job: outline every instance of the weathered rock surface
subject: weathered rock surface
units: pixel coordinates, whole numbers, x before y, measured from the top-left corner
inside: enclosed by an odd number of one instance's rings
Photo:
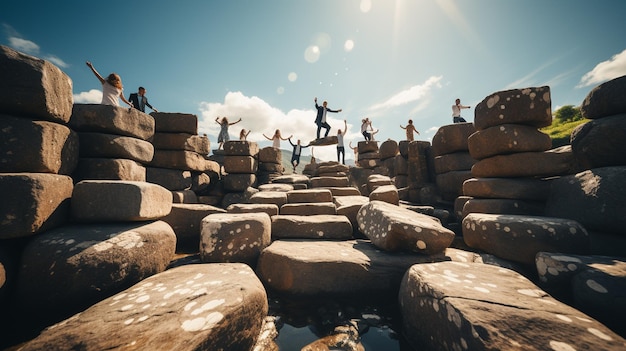
[[[155,150],[153,159],[149,164],[154,167],[167,168],[186,170],[202,171],[200,172],[208,171],[216,173],[220,173],[220,167],[217,162],[205,159],[203,156],[195,152],[182,150]]]
[[[322,177],[315,177],[311,178],[311,188],[326,187],[345,187],[349,186],[349,181],[347,177],[335,177],[326,176]]]
[[[258,166],[258,160],[251,156],[227,156],[224,160],[223,166],[225,171],[228,173],[256,173]]]
[[[17,293],[21,307],[30,312],[41,311],[45,317],[47,310],[55,315],[68,316],[125,289],[147,277],[165,270],[175,252],[176,238],[172,228],[163,221],[146,223],[81,225],[75,225],[60,227],[34,237],[24,249],[18,276]]]
[[[553,181],[550,195],[546,204],[546,215],[555,217],[568,218],[579,222],[589,230],[626,236],[626,218],[626,187],[624,187],[626,176],[626,166],[620,167],[606,167],[589,170],[573,175],[562,177]]]
[[[488,96],[475,107],[475,112],[474,125],[477,130],[483,130],[495,126],[506,124],[519,124],[528,125],[536,127],[545,127],[551,125],[552,121],[550,86],[543,86],[541,87],[533,87],[496,92]]]
[[[77,183],[74,187],[71,210],[73,219],[82,222],[123,221],[141,221],[157,219],[169,214],[172,206],[172,192],[158,185],[144,182],[95,180],[87,180]]]
[[[370,201],[382,201],[394,205],[399,205],[399,200],[398,189],[393,185],[383,185],[379,186],[370,193],[369,196]]]
[[[463,195],[478,198],[491,198],[514,199],[545,201],[549,194],[551,181],[532,178],[473,178],[466,180],[463,184]]]
[[[259,147],[256,142],[232,140],[224,143],[223,147],[225,155],[230,156],[256,156],[259,152]]]
[[[195,152],[204,155],[208,155],[210,151],[210,141],[206,135],[202,136],[185,133],[167,133],[155,132],[153,139],[151,141],[155,149],[168,150],[183,150]]]
[[[6,46],[0,46],[0,81],[0,111],[13,115],[36,119],[41,119],[64,124],[70,120],[73,102],[72,91],[72,80],[57,67],[49,62],[14,50]]]
[[[388,253],[378,249],[368,241],[359,240],[339,241],[323,241],[285,239],[275,241],[261,253],[256,271],[262,281],[270,288],[278,292],[293,295],[320,296],[356,296],[368,299],[374,299],[382,295],[388,296],[397,294],[401,279],[408,268],[417,263],[432,262],[451,259],[444,255],[429,256],[406,253]]]
[[[332,202],[332,194],[330,190],[326,189],[305,189],[303,190],[295,190],[287,192],[287,197],[288,203],[304,203],[327,202]]]
[[[171,191],[190,189],[192,183],[192,176],[191,171],[174,169],[151,167],[146,167],[146,181],[152,183],[160,185]]]
[[[545,203],[541,201],[536,201],[516,199],[488,198],[471,198],[466,201],[462,208],[462,217],[464,217],[471,213],[502,214],[537,216],[542,216],[545,211]]]
[[[602,324],[579,311],[554,299],[523,276],[513,271],[488,265],[451,262],[414,265],[408,270],[402,281],[399,298],[403,318],[404,334],[415,349],[442,350],[576,350],[580,349],[597,350],[617,350],[626,347],[626,341]]]
[[[626,149],[626,114],[622,114],[596,119],[580,125],[573,130],[571,136],[571,145],[573,154],[576,161],[579,166],[584,169],[588,169],[612,166],[626,166],[626,153],[622,152]]]
[[[337,136],[328,136],[318,139],[313,140],[307,145],[314,146],[320,146],[333,145],[338,143],[338,141]]]
[[[78,162],[79,150],[79,139],[77,134],[63,124],[45,121],[36,121],[25,118],[14,117],[0,113],[0,172],[18,172],[51,173],[69,175],[73,172]]]
[[[292,184],[271,183],[269,184],[263,184],[258,186],[258,190],[261,191],[268,191],[283,192],[287,192],[293,190],[294,190],[294,188]]]
[[[539,152],[549,150],[552,146],[552,141],[549,135],[539,131],[536,127],[518,124],[503,124],[477,131],[468,138],[468,147],[471,157],[478,160],[497,155],[525,152]]]
[[[581,105],[581,113],[584,118],[595,119],[618,114],[626,113],[626,100],[623,98],[626,91],[626,76],[622,76],[601,84],[590,91]]]
[[[273,240],[292,238],[293,239],[341,240],[347,240],[352,239],[353,227],[347,216],[337,215],[282,215],[272,216],[272,222],[271,231]]]
[[[145,164],[151,161],[154,155],[154,146],[149,142],[138,138],[119,136],[119,135],[100,133],[86,133],[78,133],[80,140],[80,156],[90,158],[107,158],[130,159]]]
[[[201,232],[201,222],[208,215],[216,213],[223,213],[227,212],[223,209],[204,204],[173,203],[169,214],[161,218],[162,221],[170,225],[176,235],[176,243],[177,251],[183,251],[194,252],[198,250],[200,242]]]
[[[151,112],[150,115],[154,118],[155,124],[155,131],[157,132],[180,133],[197,134],[198,117],[193,114],[179,113],[157,112]]]
[[[254,204],[274,204],[279,208],[283,205],[287,203],[287,193],[282,191],[265,191],[261,190],[250,197],[250,202]]]
[[[279,208],[274,204],[231,204],[225,209],[229,213],[267,213],[270,217],[279,214]]]
[[[72,179],[68,176],[43,173],[1,173],[0,178],[0,192],[4,198],[0,203],[0,239],[8,239],[29,236],[62,225],[69,219],[70,209],[70,201],[74,187]]]
[[[505,259],[526,264],[534,264],[536,254],[541,251],[586,254],[589,249],[589,237],[587,231],[577,221],[565,219],[549,217],[487,214],[471,213],[464,218],[462,223],[463,237],[466,244],[473,248],[479,249]]]
[[[256,186],[257,179],[256,174],[250,173],[243,173],[239,174],[235,173],[224,175],[223,180],[222,178],[224,190],[228,191],[237,192],[244,192],[247,188]]]
[[[154,120],[151,116],[136,109],[116,106],[96,104],[74,104],[70,121],[70,127],[78,132],[96,132],[126,136],[139,138],[144,140],[148,140],[154,136]]]
[[[271,241],[272,223],[269,215],[265,213],[248,213],[244,214],[226,213],[218,213],[206,216],[201,223],[200,257],[203,262],[242,262],[254,267],[262,250],[269,245]]]
[[[122,292],[103,301],[76,315],[45,330],[40,336],[24,345],[22,350],[98,350],[121,349],[152,350],[250,350],[255,343],[268,308],[265,290],[250,268],[242,264],[202,264],[177,267],[151,277]]]
[[[574,168],[571,146],[568,145],[543,152],[525,152],[506,155],[498,155],[483,159],[474,164],[471,170],[472,176],[478,178],[501,177],[525,177],[542,176],[544,177],[571,174]]]
[[[325,215],[336,215],[336,207],[333,202],[316,202],[314,203],[288,203],[281,206],[279,212],[282,215],[298,215],[302,216]]]
[[[468,137],[474,133],[476,129],[472,123],[454,123],[456,124],[445,125],[440,127],[433,137],[432,142],[432,153],[434,157],[461,151],[468,151]]]
[[[388,251],[394,251],[405,250],[430,255],[442,252],[451,244],[455,234],[450,230],[442,226],[439,220],[433,217],[420,214],[404,208],[379,201],[372,201],[362,206],[358,213],[357,219],[360,231],[370,239],[374,245]]]
[[[472,158],[468,152],[457,152],[434,157],[434,170],[436,174],[440,174],[452,171],[466,170],[470,170],[473,164],[477,162],[474,158]]]
[[[142,182],[146,181],[146,167],[135,161],[127,159],[93,158],[80,158],[75,171],[72,175],[75,182],[86,180],[112,180],[135,181]]]

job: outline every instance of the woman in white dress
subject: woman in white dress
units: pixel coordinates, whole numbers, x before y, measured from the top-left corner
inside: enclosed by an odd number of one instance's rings
[[[119,102],[118,98],[121,98],[123,102],[132,107],[132,103],[131,103],[124,97],[123,92],[123,87],[121,79],[119,75],[115,73],[109,74],[106,79],[101,76],[94,67],[91,62],[87,61],[86,63],[87,65],[102,84],[102,97],[101,104],[115,106],[119,106]]]

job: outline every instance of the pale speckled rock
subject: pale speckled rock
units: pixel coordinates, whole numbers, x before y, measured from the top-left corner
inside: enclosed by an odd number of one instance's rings
[[[271,243],[272,223],[269,215],[265,213],[248,213],[244,214],[226,213],[219,213],[206,216],[201,223],[200,256],[202,262],[242,262],[254,267],[261,251]]]
[[[302,347],[300,351],[323,351],[330,350],[353,351],[366,351],[360,339],[358,327],[355,322],[354,324],[343,325],[335,327],[331,335],[326,336],[319,339]]]
[[[597,319],[621,335],[626,331],[622,316],[626,311],[626,303],[624,299],[624,293],[626,289],[626,262],[623,258],[600,256],[584,256],[556,253],[539,252],[536,257],[536,263],[537,271],[542,282],[551,294],[567,297],[573,297],[575,307]]]
[[[98,132],[139,138],[144,140],[148,140],[154,136],[154,120],[151,116],[133,108],[98,104],[74,104],[70,121],[70,127],[78,132]]]
[[[536,127],[545,127],[551,125],[552,121],[551,104],[551,95],[549,86],[507,90],[494,93],[488,96],[475,107],[475,112],[474,125],[477,130],[483,130],[495,126],[505,124],[517,124],[530,125]]]
[[[545,201],[549,196],[551,180],[547,179],[525,178],[472,178],[467,180],[463,184],[463,195],[478,198],[520,199],[529,200]]]
[[[311,178],[311,188],[330,187],[345,187],[349,186],[349,181],[347,177],[335,177],[326,176],[322,177],[315,177]]]
[[[285,215],[281,214],[277,216],[272,216],[272,240],[289,238],[298,239],[339,240],[348,240],[352,238],[353,229],[351,224],[346,216],[338,215]]]
[[[404,332],[412,346],[417,349],[438,350],[581,350],[617,350],[626,348],[626,341],[601,323],[573,308],[551,297],[523,276],[510,270],[487,265],[451,262],[414,265],[408,270],[402,281],[399,296]]]
[[[246,264],[200,264],[177,267],[151,277],[120,293],[105,300],[74,316],[47,329],[35,339],[23,346],[22,350],[72,350],[79,349],[89,351],[117,349],[138,350],[251,350],[259,334],[263,320],[268,311],[267,298],[265,290],[250,268]]]
[[[288,203],[304,203],[327,202],[332,202],[332,194],[330,190],[326,189],[321,189],[313,189],[295,190],[287,192],[287,197]]]
[[[223,176],[222,181],[224,190],[232,192],[242,192],[251,187],[255,187],[257,183],[257,179],[256,174],[252,173],[244,174],[245,173],[240,174],[233,173]]]
[[[259,151],[259,145],[255,142],[248,141],[230,140],[232,141],[225,142],[223,146],[223,151],[226,156],[254,156],[258,155]]]
[[[386,202],[393,205],[399,205],[399,200],[398,189],[393,185],[383,185],[378,187],[369,193],[369,197],[370,201],[381,201]]]
[[[336,215],[336,205],[332,202],[316,202],[314,203],[288,203],[281,206],[279,212],[282,215],[298,215],[303,216],[326,215]]]
[[[388,251],[394,251],[405,250],[429,255],[441,252],[451,245],[455,235],[452,231],[442,226],[437,218],[424,215],[394,205],[379,201],[372,201],[362,206],[357,215],[357,221],[359,225],[359,230],[371,240],[374,245]]]
[[[535,264],[535,254],[542,251],[548,251],[586,254],[589,249],[589,236],[584,227],[574,220],[550,217],[473,213],[467,215],[462,222],[463,237],[466,244],[471,247],[479,249],[505,259],[527,264]]]
[[[262,190],[257,193],[251,196],[250,201],[253,204],[273,204],[279,207],[279,208],[283,205],[287,203],[287,193],[283,191],[264,191]]]
[[[472,176],[478,178],[501,177],[546,177],[571,174],[574,169],[574,159],[570,145],[560,147],[543,152],[525,152],[506,155],[498,155],[483,159],[474,164],[471,170]]]
[[[76,168],[72,176],[75,182],[79,182],[83,180],[118,180],[144,182],[146,181],[146,168],[138,162],[128,159],[94,158],[80,158]]]
[[[429,256],[398,252],[392,254],[378,249],[368,241],[358,240],[340,241],[283,239],[275,241],[262,252],[257,267],[256,272],[265,285],[278,292],[293,295],[318,296],[322,295],[341,296],[357,296],[366,300],[384,296],[396,296],[402,277],[408,268],[417,263],[442,261],[452,259],[442,254]]]
[[[226,209],[227,212],[232,213],[258,213],[260,212],[267,213],[270,217],[279,214],[279,208],[274,204],[230,204]]]
[[[72,79],[50,62],[14,50],[6,46],[0,45],[0,79],[2,83],[0,87],[0,111],[18,116],[22,116],[30,118],[41,119],[64,124],[70,120],[73,102],[72,89]]]
[[[154,155],[154,146],[149,142],[138,138],[119,136],[119,135],[100,133],[91,133],[83,132],[78,134],[80,141],[80,156],[90,158],[107,158],[130,159],[145,164],[150,162]]]
[[[259,162],[266,163],[281,164],[282,162],[282,153],[280,149],[276,149],[270,146],[262,148],[261,148],[258,153],[258,158]]]
[[[571,138],[572,151],[576,160],[578,165],[583,169],[588,169],[613,166],[626,166],[626,153],[622,152],[626,149],[626,114],[623,113],[590,121],[578,126],[572,131]]]
[[[157,132],[180,133],[197,134],[198,130],[198,120],[197,116],[193,114],[181,113],[155,112],[154,111],[149,114],[155,119],[155,131]]]
[[[353,235],[357,238],[365,238],[365,236],[359,231],[357,219],[358,212],[363,205],[369,202],[369,198],[364,196],[356,195],[358,196],[340,196],[334,197],[334,202],[336,206],[338,215],[344,215],[349,219],[351,224],[353,228]]]
[[[626,187],[624,186],[626,177],[626,166],[620,167],[606,167],[589,170],[573,175],[563,177],[553,180],[550,195],[546,204],[546,215],[556,217],[569,218],[577,221],[583,225],[589,230],[626,236],[626,215]]]
[[[380,155],[382,160],[386,160],[387,159],[392,158],[399,154],[399,150],[398,143],[394,140],[389,139],[381,143],[380,148]]]
[[[198,250],[201,236],[201,225],[202,219],[211,214],[218,213],[223,213],[227,212],[223,209],[204,204],[195,204],[173,203],[169,214],[160,219],[169,224],[176,235],[176,243],[177,251],[181,251],[194,252]]]
[[[71,198],[74,187],[73,180],[68,176],[44,173],[0,173],[0,189],[3,199],[0,203],[0,239],[6,239],[30,236],[64,224],[69,219]]]
[[[36,121],[25,118],[15,117],[0,113],[0,173],[18,172],[51,173],[69,175],[73,172],[77,164],[79,156],[79,136],[66,126],[58,123],[43,121]]]
[[[585,98],[581,106],[581,113],[584,118],[592,119],[596,119],[618,114],[626,113],[626,101],[624,98],[626,91],[626,76],[622,76],[601,84],[592,89]]]
[[[36,236],[28,243],[23,252],[19,271],[17,288],[20,305],[30,311],[50,311],[56,316],[68,316],[125,289],[147,277],[165,270],[175,252],[176,238],[172,228],[163,221],[145,223],[78,225],[61,227]]]
[[[434,157],[461,151],[468,151],[468,137],[473,134],[476,130],[472,123],[455,123],[453,124],[441,126],[434,135],[432,141],[432,153]]]
[[[128,181],[85,180],[75,184],[72,196],[72,218],[77,221],[86,222],[119,221],[140,221],[157,219],[169,214],[172,206],[172,192],[156,184]]]
[[[537,152],[549,150],[552,146],[552,142],[550,136],[542,132],[535,127],[518,124],[504,124],[477,131],[468,138],[468,147],[471,157],[478,160],[496,155],[508,154],[522,152]]]

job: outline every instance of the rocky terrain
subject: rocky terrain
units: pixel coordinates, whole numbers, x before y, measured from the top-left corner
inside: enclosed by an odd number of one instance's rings
[[[0,301],[2,328],[0,348],[15,350],[278,350],[276,319],[270,313],[271,295],[299,298],[342,298],[396,303],[401,315],[401,333],[414,350],[625,350],[626,327],[620,316],[626,311],[626,152],[626,76],[599,85],[590,92],[580,107],[588,121],[573,132],[570,145],[553,149],[549,138],[538,129],[552,123],[550,87],[531,87],[491,93],[476,107],[474,122],[441,126],[432,141],[359,141],[356,168],[332,162],[308,163],[301,174],[285,174],[281,151],[249,141],[230,141],[221,152],[211,152],[209,138],[197,134],[198,116],[186,113],[143,113],[129,108],[73,103],[71,78],[51,63],[0,46]],[[359,337],[367,321],[347,316],[333,320],[325,334],[301,350],[364,350]],[[332,145],[334,140],[321,140],[317,145]]]

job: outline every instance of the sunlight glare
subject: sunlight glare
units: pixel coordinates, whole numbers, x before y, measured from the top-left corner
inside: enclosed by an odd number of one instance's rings
[[[306,48],[304,55],[305,60],[310,63],[314,63],[318,61],[320,57],[320,50],[318,46],[313,45]]]
[[[371,0],[361,0],[360,5],[360,10],[364,13],[370,12],[372,4]]]
[[[351,52],[353,50],[354,46],[354,41],[349,39],[344,43],[344,50],[347,52]]]
[[[288,75],[288,80],[291,82],[295,82],[297,80],[298,76],[295,72],[290,72]]]
[[[283,94],[285,90],[284,87],[281,86],[277,88],[277,94],[281,95]]]

